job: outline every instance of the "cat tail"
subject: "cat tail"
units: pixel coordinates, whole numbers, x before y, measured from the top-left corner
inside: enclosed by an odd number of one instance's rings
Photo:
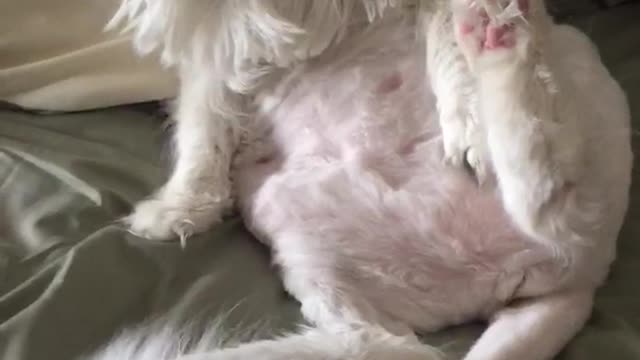
[[[229,335],[229,331],[223,331],[219,325],[214,324],[205,331],[200,333],[188,327],[177,329],[167,326],[153,328],[141,327],[125,332],[108,344],[104,348],[88,358],[90,360],[272,360],[440,360],[445,357],[435,348],[420,343],[415,336],[396,336],[379,327],[367,325],[330,331],[318,328],[302,328],[297,332],[267,340],[258,340],[255,329]]]

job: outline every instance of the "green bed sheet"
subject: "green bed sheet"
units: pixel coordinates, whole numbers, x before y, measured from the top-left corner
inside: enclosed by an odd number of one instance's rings
[[[140,105],[82,113],[41,115],[13,110],[0,110],[0,360],[70,360],[92,351],[124,327],[179,307],[183,316],[206,319],[213,314],[225,313],[229,329],[261,320],[273,329],[286,329],[299,320],[298,305],[284,293],[276,274],[270,266],[267,250],[252,239],[236,217],[210,231],[192,238],[184,251],[175,243],[153,243],[135,237],[120,228],[114,221],[130,211],[132,204],[147,195],[163,181],[167,159],[162,157],[166,136],[161,118]],[[606,285],[598,294],[594,313],[586,328],[572,341],[559,358],[569,360],[615,359],[620,360],[640,359],[640,283],[636,278],[640,272],[640,189],[636,180],[633,187],[630,211],[619,242],[619,258]],[[605,62],[628,93],[636,129],[640,124],[640,5],[629,5],[574,20],[599,44]],[[425,341],[441,346],[455,358],[463,353],[482,330],[482,325],[469,325],[426,336]],[[634,150],[640,145],[634,134]]]

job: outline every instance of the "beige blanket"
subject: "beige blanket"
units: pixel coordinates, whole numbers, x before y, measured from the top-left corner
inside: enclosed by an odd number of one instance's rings
[[[0,0],[0,99],[28,108],[68,111],[83,110],[173,97],[176,90],[175,80],[170,72],[162,69],[155,58],[143,59],[134,54],[127,37],[115,32],[104,33],[103,29],[118,5],[119,0]]]

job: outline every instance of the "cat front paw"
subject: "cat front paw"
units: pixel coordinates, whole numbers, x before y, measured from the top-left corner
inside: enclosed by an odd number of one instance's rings
[[[480,6],[480,0],[454,0],[454,31],[456,40],[467,60],[472,71],[478,71],[495,66],[527,58],[532,44],[532,35],[534,35],[529,6],[529,0],[484,0]]]
[[[158,194],[137,204],[132,214],[123,219],[130,232],[141,237],[153,240],[164,240],[179,239],[184,247],[187,238],[192,235],[206,231],[215,224],[220,222],[222,218],[232,207],[233,202],[230,196],[218,196],[210,194],[180,194],[160,191]]]
[[[441,121],[444,158],[445,163],[452,166],[459,167],[464,167],[471,171],[476,180],[479,184],[483,184],[488,174],[489,162],[488,153],[486,149],[483,129],[473,120],[461,117],[456,118],[446,118]]]

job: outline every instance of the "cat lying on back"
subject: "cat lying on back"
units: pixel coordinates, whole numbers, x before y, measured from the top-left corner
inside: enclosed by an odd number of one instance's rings
[[[271,248],[286,289],[300,301],[305,318],[315,326],[296,335],[186,356],[190,359],[440,359],[438,351],[417,341],[414,331],[430,331],[479,319],[489,320],[489,327],[464,358],[468,360],[530,360],[551,358],[579,331],[590,315],[595,290],[601,285],[615,256],[615,243],[626,210],[632,163],[629,111],[624,94],[602,64],[592,43],[575,28],[554,24],[539,0],[430,1],[415,9],[416,4],[368,0],[269,0],[240,2],[235,0],[125,0],[121,15],[132,17],[139,49],[150,50],[161,44],[165,61],[180,71],[182,86],[176,114],[177,164],[169,181],[157,194],[139,204],[127,220],[132,232],[151,239],[185,238],[216,223],[235,198],[250,230]],[[139,347],[117,359],[144,357],[149,348]],[[102,355],[118,349],[117,342]]]

